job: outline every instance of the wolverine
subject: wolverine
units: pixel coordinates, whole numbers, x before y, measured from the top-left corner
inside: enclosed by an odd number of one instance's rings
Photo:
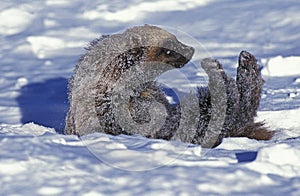
[[[65,134],[75,134],[79,136],[95,132],[101,132],[114,135],[125,134],[131,135],[138,134],[145,137],[169,140],[179,139],[184,142],[199,144],[205,147],[214,147],[221,143],[223,137],[247,137],[262,140],[270,139],[274,133],[265,128],[261,122],[253,122],[259,105],[261,91],[264,81],[261,76],[259,66],[255,57],[246,51],[240,53],[236,80],[226,75],[221,64],[216,59],[203,59],[201,65],[209,77],[208,87],[198,88],[197,97],[198,109],[194,123],[196,128],[191,136],[185,137],[190,132],[178,131],[183,108],[179,104],[170,104],[167,99],[161,87],[154,79],[166,71],[182,67],[190,61],[194,53],[194,48],[181,43],[174,35],[156,26],[145,25],[131,28],[119,34],[107,35],[93,41],[87,49],[87,53],[81,57],[75,69],[75,73],[69,81],[69,97],[70,107],[66,119]],[[217,119],[221,119],[222,123],[217,127]]]
[[[83,135],[97,131],[115,135],[122,134],[139,134],[146,137],[165,139],[171,139],[172,135],[178,125],[180,114],[178,106],[171,106],[158,85],[154,82],[155,78],[164,72],[173,69],[183,67],[192,57],[194,52],[193,48],[178,41],[174,35],[160,28],[154,26],[146,25],[131,28],[120,34],[103,36],[91,43],[86,54],[80,59],[75,69],[75,73],[69,82],[69,96],[70,108],[66,118],[66,122],[65,133],[70,134]],[[147,102],[150,103],[155,100],[166,108],[166,120],[161,129],[145,131],[127,130],[120,126],[114,114],[113,107],[117,104],[113,104],[113,95],[121,80],[126,75],[138,77],[145,75],[145,71],[151,73],[149,78],[131,90],[133,92],[128,101],[127,109],[132,120],[129,124],[135,123],[139,124],[149,122],[150,114],[141,106],[147,107]],[[137,79],[133,77],[130,81]],[[135,86],[135,83],[130,84]]]

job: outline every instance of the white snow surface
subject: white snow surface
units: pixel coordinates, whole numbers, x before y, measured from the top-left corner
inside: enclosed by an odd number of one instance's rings
[[[0,195],[183,195],[300,195],[300,189],[300,17],[300,4],[297,0],[283,1],[276,0],[264,1],[257,0],[249,1],[233,0],[229,1],[209,0],[202,1],[180,0],[131,0],[125,1],[93,0],[50,0],[40,1],[18,0],[5,0],[0,3],[0,188]],[[64,119],[68,108],[67,95],[67,79],[72,75],[75,64],[90,41],[104,34],[119,32],[129,27],[144,24],[153,24],[184,32],[199,43],[183,36],[182,41],[189,40],[197,50],[193,62],[181,70],[187,77],[176,77],[176,71],[165,74],[160,80],[182,92],[187,92],[193,87],[207,84],[199,67],[199,59],[209,54],[219,60],[228,74],[234,77],[239,51],[244,50],[252,52],[263,66],[262,73],[266,82],[264,88],[257,119],[264,121],[269,128],[278,131],[271,141],[258,141],[245,138],[226,138],[216,149],[205,149],[200,146],[178,142],[148,139],[138,136],[112,136],[100,133],[91,134],[81,138],[71,135],[63,135]]]

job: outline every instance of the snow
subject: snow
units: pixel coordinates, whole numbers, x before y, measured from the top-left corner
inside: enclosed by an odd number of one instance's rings
[[[175,1],[161,0],[162,1],[141,2],[134,4],[123,9],[116,10],[112,11],[109,10],[109,5],[101,5],[97,6],[96,10],[88,10],[83,13],[83,18],[92,20],[99,19],[104,19],[108,21],[130,22],[135,20],[139,17],[145,17],[145,13],[149,12],[153,12],[176,11],[184,11],[190,9],[192,9],[196,7],[205,5],[210,0],[204,0],[196,2],[192,0],[179,0]]]
[[[31,23],[34,18],[34,16],[28,12],[24,10],[15,8],[9,8],[11,9],[4,10],[0,12],[0,16],[1,20],[0,25],[0,34],[7,35],[11,35],[23,32],[25,29],[29,27]]]
[[[300,191],[300,51],[299,43],[300,39],[300,4],[296,1],[281,1],[277,0],[265,1],[241,1],[237,0],[225,1],[208,0],[202,1],[180,0],[170,1],[128,0],[130,1],[89,0],[85,1],[51,0],[40,1],[13,0],[1,2],[0,7],[0,158],[0,195],[189,195],[299,195]],[[179,142],[148,139],[138,136],[112,136],[100,133],[95,133],[81,137],[61,134],[64,126],[64,119],[68,108],[67,95],[67,80],[72,74],[76,62],[90,41],[103,34],[119,32],[129,27],[146,23],[166,27],[178,36],[182,42],[192,45],[197,49],[193,61],[180,71],[169,72],[160,78],[160,82],[181,93],[186,93],[197,86],[207,84],[204,71],[199,67],[200,59],[209,56],[217,58],[223,65],[228,74],[234,78],[238,53],[242,50],[248,50],[255,55],[263,66],[262,73],[266,82],[262,94],[262,98],[257,120],[264,121],[269,128],[278,131],[271,141],[258,141],[245,138],[226,138],[216,149],[205,149],[200,146]],[[169,101],[179,101],[170,96]]]
[[[300,67],[300,57],[294,56],[286,57],[278,56],[268,59],[262,59],[262,61],[266,66],[266,67],[262,72],[262,74],[269,76],[287,76],[300,75],[300,69],[296,67]]]

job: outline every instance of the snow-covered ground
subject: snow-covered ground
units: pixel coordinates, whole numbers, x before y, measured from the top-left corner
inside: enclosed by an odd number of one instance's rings
[[[191,195],[223,195],[300,195],[300,189],[300,11],[300,4],[297,0],[281,1],[277,0],[263,1],[258,0],[248,1],[232,0],[228,1],[210,0],[195,1],[191,0],[133,0],[125,1],[95,0],[50,0],[40,1],[18,0],[5,0],[0,3],[0,167],[0,195]],[[264,67],[262,72],[266,81],[257,120],[264,120],[270,128],[278,131],[271,141],[261,142],[244,138],[227,138],[215,149],[205,149],[195,145],[159,140],[151,140],[136,136],[113,136],[97,133],[80,138],[61,134],[64,126],[64,118],[68,109],[67,94],[67,79],[71,76],[75,64],[88,42],[103,34],[119,32],[129,27],[146,23],[163,26],[186,33],[182,38],[183,42],[190,41],[197,50],[193,64],[181,70],[188,75],[189,83],[179,77],[175,79],[166,75],[162,80],[183,90],[196,85],[203,85],[199,65],[199,59],[210,55],[222,62],[228,74],[234,77],[238,54],[242,50],[247,50],[253,53]]]

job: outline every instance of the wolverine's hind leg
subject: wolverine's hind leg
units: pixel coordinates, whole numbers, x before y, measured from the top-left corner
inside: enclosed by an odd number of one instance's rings
[[[260,70],[260,66],[257,62],[255,56],[246,51],[242,51],[239,56],[239,64],[237,70],[237,77],[236,81],[238,90],[240,95],[239,106],[240,110],[239,121],[244,124],[250,123],[254,122],[254,118],[256,115],[260,100],[261,96],[262,88],[264,81],[261,75]]]
[[[237,124],[238,131],[233,132],[231,136],[240,137],[247,137],[253,139],[262,140],[266,140],[271,139],[274,134],[274,131],[270,131],[264,127],[264,123],[260,122],[254,123],[254,117],[256,116],[260,101],[261,97],[262,87],[264,83],[260,70],[261,68],[256,59],[255,56],[246,51],[242,51],[239,56],[239,64],[237,70],[237,77],[236,82],[240,97],[239,102],[239,113],[237,121],[238,125]]]

